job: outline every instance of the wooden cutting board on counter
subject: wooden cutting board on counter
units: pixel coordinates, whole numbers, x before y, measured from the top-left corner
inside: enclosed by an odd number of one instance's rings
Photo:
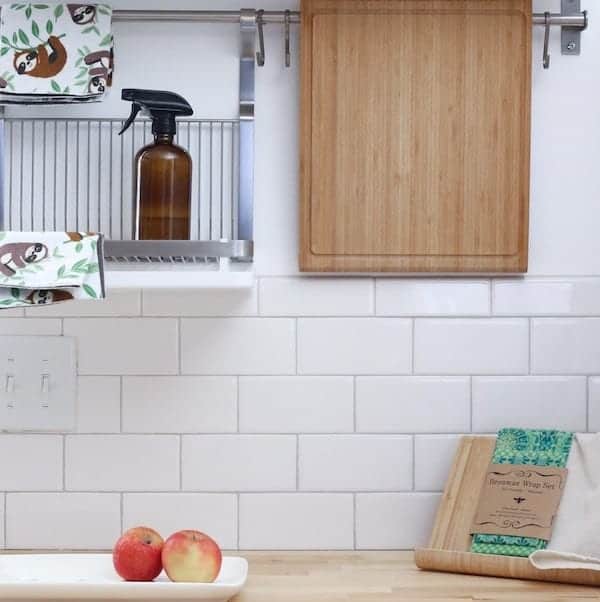
[[[416,548],[415,553],[415,563],[420,568],[435,571],[541,581],[600,586],[600,572],[586,569],[571,569],[539,570],[532,566],[527,558],[471,553],[471,530],[479,501],[481,489],[492,457],[496,441],[496,437],[463,436],[459,443],[445,488],[438,509],[430,539],[427,548]]]
[[[527,270],[529,184],[532,6],[529,0],[302,0],[301,267],[302,271],[383,272],[522,272]]]

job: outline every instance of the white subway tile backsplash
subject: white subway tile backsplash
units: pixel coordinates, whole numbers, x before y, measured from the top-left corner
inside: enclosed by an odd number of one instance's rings
[[[77,434],[0,434],[0,455],[11,460],[0,465],[0,513],[0,546],[24,549],[39,548],[110,549],[121,529],[147,522],[166,536],[182,528],[196,528],[212,534],[225,549],[347,549],[405,549],[426,542],[459,438],[459,433],[492,433],[505,426],[600,431],[600,278],[438,279],[262,277],[251,290],[117,291],[104,303],[74,303],[0,314],[0,333],[77,336],[79,364]]]
[[[535,316],[584,315],[600,315],[600,278],[572,279],[532,279],[528,279],[495,281],[493,287],[493,310],[496,315],[531,315]]]
[[[63,475],[62,457],[63,453],[63,445],[62,436],[56,435],[0,434],[0,491],[28,491],[45,490],[49,491],[62,489]]]
[[[65,468],[66,476],[66,490],[86,491],[170,491],[179,489],[179,437],[172,435],[71,435],[66,438]]]
[[[265,315],[292,316],[358,316],[374,314],[374,300],[373,281],[369,279],[325,278],[297,277],[295,278],[263,278],[260,282],[260,314]]]
[[[181,338],[182,370],[184,374],[291,374],[295,372],[295,321],[287,318],[199,318],[181,320]]]
[[[123,377],[122,424],[123,432],[156,433],[171,433],[234,432],[237,428],[237,380],[233,377],[202,377],[159,376],[155,377]]]
[[[483,280],[462,280],[388,279],[382,278],[377,280],[376,289],[376,299],[377,315],[388,316],[433,316],[437,315],[452,316],[471,316],[490,315],[490,282]]]
[[[484,377],[473,379],[473,431],[478,432],[494,432],[503,427],[562,429],[576,431],[586,431],[586,379],[581,377]]]
[[[143,291],[143,314],[149,316],[249,316],[258,314],[257,295],[257,285],[250,288],[223,290],[219,289],[177,290],[147,289]]]
[[[412,489],[412,437],[391,435],[301,435],[299,441],[299,489],[309,491],[398,491]]]
[[[300,318],[298,322],[298,372],[305,374],[381,374],[408,373],[411,369],[411,356],[412,324],[410,320],[393,318]]]
[[[532,373],[541,374],[590,374],[595,375],[600,373],[600,318],[565,318],[561,319],[539,318],[532,320]]]
[[[12,549],[55,549],[110,550],[120,534],[120,495],[115,493],[7,493],[6,506],[6,547]]]
[[[500,318],[502,319],[417,319],[415,323],[415,372],[422,374],[521,374],[529,372],[529,325],[526,319]]]
[[[222,548],[228,550],[237,548],[237,500],[234,494],[157,493],[128,493],[123,495],[123,528],[127,529],[139,525],[150,525],[166,539],[169,535],[179,530],[190,529],[199,530],[212,536]]]
[[[374,377],[357,377],[356,382],[356,429],[360,432],[394,432],[398,433],[439,432],[462,432],[470,430],[470,381],[468,377],[394,377],[376,376]]]
[[[78,381],[78,390],[77,423],[76,431],[80,433],[118,433],[120,429],[120,405],[121,385],[120,378],[115,376],[79,376]]]
[[[84,375],[155,374],[175,374],[178,370],[178,339],[177,320],[165,318],[114,318],[110,319],[94,318],[75,318],[64,320],[64,334],[78,338],[79,373]]]
[[[589,410],[589,418],[588,430],[591,432],[600,432],[600,377],[589,378],[588,386],[589,404],[588,406]]]
[[[183,490],[201,491],[282,491],[296,489],[296,437],[292,435],[183,435],[182,462]]]
[[[415,437],[415,490],[420,491],[442,491],[451,468],[457,446],[460,439],[460,435],[421,435]]]
[[[353,405],[353,379],[349,377],[270,376],[259,377],[241,377],[239,384],[239,426],[241,432],[305,433],[318,432],[332,433],[353,431],[354,418]]]
[[[100,302],[89,300],[64,302],[51,305],[32,307],[25,310],[26,316],[39,317],[90,317],[121,316],[139,316],[141,312],[141,294],[140,290],[116,289],[108,289],[106,298]]]
[[[302,549],[320,549],[325,550],[348,549],[353,547],[353,496],[349,494],[291,493],[287,494],[241,494],[240,499],[240,548],[261,550]]]
[[[440,494],[421,493],[397,494],[393,493],[379,493],[375,494],[356,494],[356,549],[410,549],[427,544],[440,498]]]
[[[61,335],[62,324],[60,319],[42,318],[22,318],[17,317],[13,318],[0,320],[0,335]],[[10,310],[1,310],[5,312]]]

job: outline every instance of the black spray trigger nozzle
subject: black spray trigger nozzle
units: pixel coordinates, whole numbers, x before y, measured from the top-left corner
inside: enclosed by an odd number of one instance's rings
[[[138,104],[134,102],[132,105],[132,109],[129,116],[123,125],[122,129],[119,131],[118,135],[121,135],[129,128],[136,118],[142,107]]]

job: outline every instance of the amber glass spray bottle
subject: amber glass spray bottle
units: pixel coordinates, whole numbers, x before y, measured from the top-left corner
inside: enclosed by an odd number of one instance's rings
[[[175,93],[163,91],[135,89],[122,89],[122,99],[132,102],[132,111],[120,133],[121,134],[132,124],[141,109],[151,117],[154,142],[139,150],[135,158],[134,223],[133,238],[141,240],[185,240],[190,238],[191,188],[192,160],[187,151],[173,143],[176,132],[176,117],[193,115],[193,111],[188,102],[182,97]]]

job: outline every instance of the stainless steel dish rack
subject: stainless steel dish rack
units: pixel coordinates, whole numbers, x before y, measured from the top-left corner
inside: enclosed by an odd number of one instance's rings
[[[252,259],[252,241],[239,239],[240,229],[240,178],[240,120],[183,120],[179,122],[176,142],[188,150],[193,160],[191,233],[189,241],[133,241],[134,222],[133,192],[134,186],[133,162],[136,151],[152,139],[150,120],[139,121],[120,137],[121,119],[74,119],[6,118],[4,122],[4,187],[3,228],[11,230],[39,230],[96,231],[106,234],[106,259],[122,262],[154,263],[184,263],[213,262],[222,257],[243,260]],[[251,197],[251,191],[246,190],[242,196]],[[243,210],[251,210],[251,204],[245,204]],[[245,220],[251,224],[251,214]]]

